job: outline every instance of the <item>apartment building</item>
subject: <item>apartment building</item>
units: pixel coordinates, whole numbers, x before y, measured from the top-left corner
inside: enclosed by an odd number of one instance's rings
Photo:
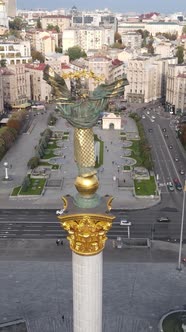
[[[16,15],[16,0],[4,0],[6,7],[6,9],[8,17],[14,18]]]
[[[140,34],[136,32],[126,32],[128,33],[123,33],[121,36],[123,45],[127,46],[125,47],[134,48],[132,49],[136,48],[140,49],[142,44],[142,38],[141,34]]]
[[[174,44],[169,41],[162,41],[162,42],[154,44],[153,46],[154,48],[154,52],[155,54],[159,54],[162,58],[172,57],[175,56],[176,50],[176,48]]]
[[[3,85],[2,78],[1,69],[0,72],[0,115],[2,115],[4,111],[4,100],[3,89]]]
[[[26,32],[26,39],[30,41],[32,47],[38,51],[45,55],[46,54],[55,52],[55,47],[58,47],[58,33],[54,31],[47,31],[31,29]]]
[[[101,27],[93,27],[85,26],[83,27],[74,28],[66,29],[63,33],[62,42],[63,46],[63,50],[64,52],[68,50],[68,48],[78,45],[86,52],[90,49],[102,50],[101,49],[103,44],[110,45],[114,44],[114,29],[111,27],[107,28]]]
[[[25,41],[19,40],[21,41],[0,41],[0,60],[4,59],[5,60],[7,65],[17,64],[21,64],[28,63],[32,61],[30,46],[30,42],[29,41]]]
[[[26,103],[31,96],[30,91],[30,76],[28,71],[26,71],[25,66],[20,64],[18,65],[12,65],[7,68],[1,68],[2,82],[3,86],[3,90],[4,102],[12,106],[12,107],[16,106],[17,107]]]
[[[118,31],[121,35],[124,33],[132,31],[136,31],[140,29],[149,31],[152,36],[156,36],[157,33],[165,33],[178,34],[179,37],[182,33],[183,26],[179,23],[175,22],[139,22],[135,23],[127,22],[119,22],[118,25]]]
[[[25,66],[26,68],[30,74],[30,78],[31,94],[31,99],[38,101],[49,101],[51,98],[51,88],[48,84],[43,78],[43,71],[46,65],[42,63],[36,63],[34,64],[26,64]]]
[[[71,25],[71,18],[70,16],[58,15],[46,15],[41,18],[42,29],[45,30],[46,30],[48,25],[58,26],[60,31],[61,32],[62,32],[66,29],[68,29]]]
[[[186,64],[179,65],[174,64],[170,64],[168,68],[167,84],[166,97],[166,107],[167,111],[172,111],[176,113],[180,111],[181,112],[182,112],[186,110]]]
[[[52,54],[48,54],[45,58],[45,63],[51,66],[54,70],[54,71],[60,75],[61,75],[62,71],[62,65],[67,65],[68,67],[69,61],[69,57],[70,56],[57,53],[50,53]]]
[[[4,1],[0,1],[0,26],[4,27],[8,29],[9,25],[8,24],[8,19],[6,6]]]
[[[137,103],[147,103],[156,99],[161,98],[161,75],[159,66],[157,62],[157,57],[141,56],[137,57],[137,58],[129,60],[127,69],[126,70],[127,77],[129,84],[125,89],[125,98],[128,102]]]

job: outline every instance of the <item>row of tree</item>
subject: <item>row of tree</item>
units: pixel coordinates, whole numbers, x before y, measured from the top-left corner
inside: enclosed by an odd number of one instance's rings
[[[26,112],[24,111],[18,111],[14,113],[13,114],[9,120],[8,119],[7,125],[1,128],[0,129],[0,161],[2,158],[8,150],[13,144],[17,138],[17,137],[21,130],[24,124],[24,121],[26,116]]]
[[[35,156],[30,159],[27,164],[28,167],[32,169],[36,168],[38,166],[40,159],[41,158],[42,158],[48,145],[48,143],[52,135],[52,131],[48,128],[44,130],[45,131],[41,133],[41,137],[39,141],[39,143],[35,148]]]
[[[145,135],[144,128],[141,122],[141,119],[138,114],[134,113],[133,113],[129,116],[132,117],[136,122],[140,138],[139,145],[139,152],[140,158],[142,162],[141,166],[142,166],[149,170],[149,171],[152,170],[153,166],[153,164],[151,156],[151,150],[146,137]]]

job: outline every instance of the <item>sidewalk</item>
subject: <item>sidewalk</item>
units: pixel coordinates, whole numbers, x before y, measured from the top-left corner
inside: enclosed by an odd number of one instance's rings
[[[64,179],[62,189],[47,188],[44,195],[36,199],[23,199],[19,198],[11,199],[8,197],[15,186],[21,185],[23,179],[27,172],[27,162],[34,154],[34,147],[38,144],[40,137],[40,133],[44,131],[47,126],[47,121],[48,113],[37,117],[31,125],[34,128],[30,134],[22,134],[17,141],[7,153],[0,163],[0,208],[36,208],[40,209],[49,208],[54,209],[62,207],[61,197],[66,194],[75,195],[76,191],[74,184],[77,173],[73,152],[73,128],[62,118],[59,119],[54,130],[60,130],[69,131],[69,141],[65,141],[66,148],[66,157],[65,162],[61,169],[55,172],[55,178]],[[122,155],[122,143],[119,134],[120,131],[112,130],[105,130],[95,127],[94,131],[104,142],[105,147],[104,152],[104,165],[98,170],[99,186],[98,193],[101,197],[107,194],[113,196],[114,200],[112,205],[113,209],[133,209],[148,208],[158,203],[157,199],[149,198],[137,198],[133,196],[131,184],[132,181],[129,174],[121,171],[119,166],[122,164],[121,153]],[[133,133],[137,131],[134,120],[125,117],[123,120],[124,128],[122,129]],[[7,160],[13,167],[9,170],[9,174],[13,181],[3,182],[4,173],[4,168],[3,164]],[[125,179],[126,186],[130,188],[118,188],[118,178],[122,181]]]

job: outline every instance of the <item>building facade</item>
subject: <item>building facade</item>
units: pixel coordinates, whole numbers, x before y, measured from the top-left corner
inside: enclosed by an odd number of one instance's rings
[[[46,65],[42,63],[40,64],[41,63],[37,64],[38,63],[34,64],[26,64],[25,66],[26,68],[30,74],[30,79],[31,95],[31,99],[37,101],[43,101],[48,102],[51,98],[52,97],[51,92],[51,88],[48,84],[43,78],[43,71]]]
[[[142,38],[141,34],[140,34],[136,32],[129,32],[125,33],[124,35],[124,32],[121,36],[123,45],[125,45],[127,47],[135,49],[133,48],[139,48],[137,49],[141,48],[142,42]]]
[[[92,49],[101,50],[102,46],[102,45],[106,44],[107,45],[112,45],[114,42],[114,29],[109,27],[110,28],[98,27],[92,27],[86,26],[88,27],[82,27],[67,29],[63,32],[62,42],[63,46],[63,50],[64,52],[68,50],[68,48],[78,45],[79,46],[86,52],[90,49]]]
[[[41,18],[42,29],[46,30],[48,25],[58,26],[60,31],[61,32],[62,32],[66,29],[68,29],[71,25],[71,18],[70,16],[58,15],[46,15]]]
[[[167,84],[166,97],[166,110],[168,111],[172,111],[176,113],[178,112],[182,112],[186,110],[186,64],[180,65],[171,64],[168,68]]]
[[[4,102],[12,106],[18,106],[22,104],[26,103],[31,96],[30,89],[30,76],[28,71],[26,71],[25,66],[20,64],[21,65],[12,65],[8,67],[10,68],[2,68],[1,71],[3,86]]]
[[[0,60],[5,60],[7,65],[18,64],[22,64],[31,62],[32,60],[31,54],[30,43],[29,41],[24,41],[20,40],[20,41],[11,42],[7,41],[0,42]]]

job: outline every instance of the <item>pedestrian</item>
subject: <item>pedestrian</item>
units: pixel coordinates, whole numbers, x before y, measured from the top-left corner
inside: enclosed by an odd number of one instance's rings
[[[125,179],[123,179],[124,184],[125,183]]]
[[[64,323],[64,315],[62,315],[62,320]]]
[[[112,161],[112,164],[114,164],[114,161]]]
[[[112,145],[112,140],[111,143]]]
[[[60,242],[60,240],[58,238],[56,241],[56,245],[59,246]]]
[[[63,240],[61,240],[61,244],[63,247]]]

